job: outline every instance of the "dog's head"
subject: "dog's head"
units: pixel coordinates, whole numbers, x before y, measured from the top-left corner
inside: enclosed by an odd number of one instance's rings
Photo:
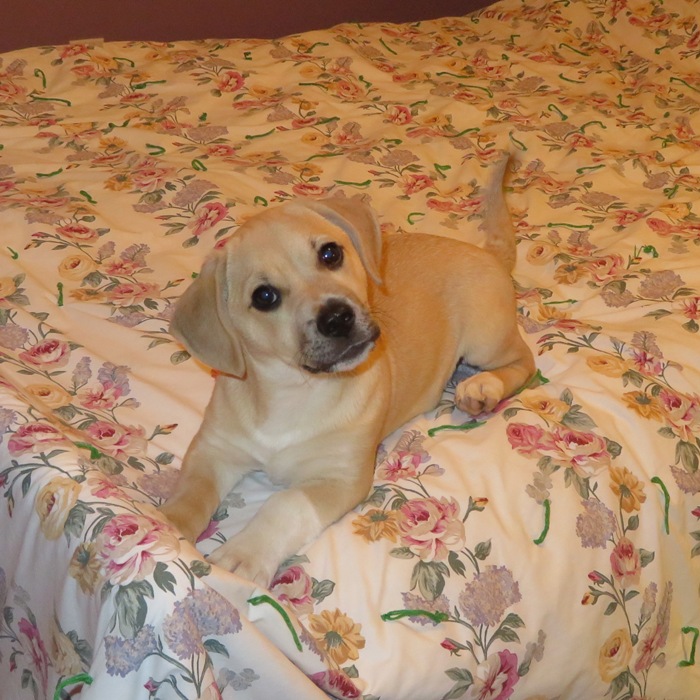
[[[171,331],[194,356],[215,369],[240,377],[246,374],[246,358],[273,358],[314,373],[348,371],[364,362],[380,332],[368,309],[368,277],[380,283],[381,234],[374,213],[362,203],[336,198],[320,201],[296,200],[263,212],[246,222],[224,247],[206,259],[200,274],[177,303],[171,324]]]

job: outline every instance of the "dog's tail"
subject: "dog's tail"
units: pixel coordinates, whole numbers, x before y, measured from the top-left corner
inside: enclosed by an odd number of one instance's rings
[[[490,177],[483,189],[484,193],[483,204],[484,217],[480,228],[486,232],[486,239],[483,247],[495,256],[510,273],[514,269],[516,257],[516,239],[512,219],[506,203],[504,191],[504,180],[506,168],[510,160],[510,154],[505,152],[502,158],[490,172]]]

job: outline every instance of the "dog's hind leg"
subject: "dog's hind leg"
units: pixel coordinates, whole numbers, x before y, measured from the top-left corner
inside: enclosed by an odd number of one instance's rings
[[[516,333],[503,364],[491,364],[481,365],[483,370],[469,377],[458,384],[455,391],[455,403],[458,408],[472,415],[492,411],[501,401],[517,392],[535,372],[535,365],[532,353],[520,335]]]

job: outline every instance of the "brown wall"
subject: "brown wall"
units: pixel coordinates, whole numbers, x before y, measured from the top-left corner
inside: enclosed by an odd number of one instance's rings
[[[310,29],[318,29],[349,21],[367,22],[378,21],[401,22],[464,14],[489,4],[492,0],[3,0],[0,15],[0,52],[32,46],[63,43],[76,39],[101,38],[108,40],[144,40],[167,41],[202,38],[273,38]]]

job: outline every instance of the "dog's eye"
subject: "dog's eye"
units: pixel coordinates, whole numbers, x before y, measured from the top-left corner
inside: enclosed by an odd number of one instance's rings
[[[318,261],[325,267],[332,270],[339,268],[342,264],[343,260],[343,249],[338,243],[331,242],[323,245],[318,252]]]
[[[278,289],[271,285],[261,285],[253,291],[251,299],[253,307],[261,311],[271,311],[278,307],[281,301],[281,295]]]

